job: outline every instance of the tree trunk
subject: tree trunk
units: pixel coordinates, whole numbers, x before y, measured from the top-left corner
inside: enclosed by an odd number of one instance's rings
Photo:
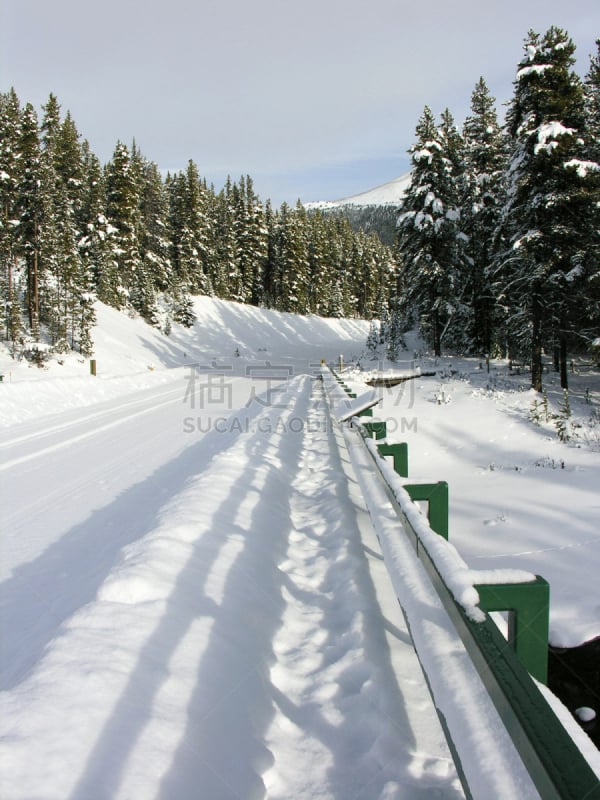
[[[32,332],[39,329],[39,286],[38,271],[39,267],[38,262],[38,227],[36,222],[34,229],[33,254],[33,259],[27,258],[27,306],[29,325]],[[34,332],[34,338],[38,338],[38,334]]]
[[[483,339],[484,353],[489,356],[491,356],[492,344],[492,329],[490,303],[486,299],[484,314],[484,324]]]
[[[532,327],[531,360],[531,382],[532,388],[539,392],[542,392],[542,378],[543,374],[542,355],[542,325],[541,312],[538,302],[534,301],[532,312]]]
[[[32,310],[32,322],[31,326],[35,340],[39,340],[39,291],[38,268],[38,257],[37,244],[34,251],[33,274],[33,287]]]
[[[437,310],[434,310],[433,317],[433,339],[434,353],[437,357],[441,356],[441,336],[440,323]]]
[[[6,311],[6,337],[7,341],[10,341],[12,310],[12,258],[10,255],[7,259],[7,301],[8,305]]]
[[[560,378],[561,388],[568,389],[567,343],[567,335],[563,325],[561,327],[559,343],[560,359]]]

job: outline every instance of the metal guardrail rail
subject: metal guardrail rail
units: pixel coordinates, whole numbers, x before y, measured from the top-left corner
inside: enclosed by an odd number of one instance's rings
[[[392,456],[395,473],[408,479],[408,449],[405,443],[387,444],[385,422],[370,420],[372,409],[361,412],[357,426],[386,493],[432,582],[502,720],[523,762],[543,800],[600,800],[600,781],[544,697],[532,676],[544,684],[547,677],[549,586],[541,576],[528,583],[498,584],[476,584],[480,609],[485,612],[483,622],[474,622],[453,596],[434,560],[401,505],[382,468],[384,456]],[[448,488],[445,482],[421,484],[408,482],[402,484],[412,500],[429,500],[428,518],[431,530],[448,539]],[[508,642],[489,615],[493,611],[509,611]],[[353,394],[340,377],[330,368],[335,379],[350,398]],[[367,438],[374,439],[376,448],[366,446]],[[355,418],[347,424],[356,425]]]

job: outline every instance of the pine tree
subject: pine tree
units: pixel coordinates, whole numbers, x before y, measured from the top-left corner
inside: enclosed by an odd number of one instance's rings
[[[588,150],[588,154],[591,160],[596,162],[600,161],[600,38],[596,42],[597,51],[595,55],[590,58],[590,66],[584,80],[584,96],[586,119],[586,126]]]
[[[39,341],[40,333],[40,288],[43,280],[42,267],[40,258],[44,202],[43,195],[43,177],[39,136],[38,117],[32,105],[28,102],[22,112],[19,147],[20,166],[19,183],[17,187],[18,241],[17,247],[25,262],[26,276],[26,286],[25,291],[29,328],[35,341]]]
[[[84,151],[77,128],[69,112],[67,112],[57,132],[55,151],[55,166],[56,172],[62,184],[69,203],[73,210],[75,217],[75,222],[78,233],[82,232],[84,223],[82,216],[84,180]]]
[[[44,113],[40,128],[41,140],[40,167],[42,178],[41,192],[42,210],[39,227],[40,235],[39,257],[43,279],[39,285],[39,322],[45,325],[52,344],[60,352],[68,351],[66,310],[67,294],[63,260],[63,248],[70,248],[72,236],[63,236],[65,226],[72,228],[72,220],[65,217],[70,210],[63,183],[57,171],[57,156],[60,127],[60,107],[55,96],[50,94],[46,105],[42,107]]]
[[[442,341],[461,304],[462,280],[466,266],[463,237],[460,228],[460,211],[463,189],[461,142],[449,112],[443,114],[441,127],[437,127],[430,109],[426,106],[416,128],[417,141],[410,150],[413,167],[411,183],[404,199],[398,223],[399,237],[399,252],[404,271],[403,279],[406,287],[405,302],[416,310],[421,330],[437,355],[441,354]]]
[[[190,292],[204,293],[301,313],[376,316],[388,307],[392,286],[397,284],[396,265],[390,251],[374,236],[352,226],[345,215],[309,215],[300,202],[292,209],[285,205],[276,213],[255,194],[251,177],[244,175],[236,185],[229,180],[219,196],[201,180],[195,165],[190,160],[187,171],[162,179],[157,166],[144,157],[134,141],[130,149],[118,141],[111,160],[104,169],[80,135],[69,112],[63,119],[57,98],[50,94],[41,125],[31,104],[21,111],[15,93],[0,96],[0,199],[2,203],[0,222],[0,289],[6,298],[4,325],[8,338],[19,339],[20,296],[22,292],[33,339],[48,335],[55,348],[78,347],[83,354],[91,353],[95,298],[119,308],[133,308],[154,325],[164,321],[163,308],[171,319],[190,325],[194,318]]]
[[[6,300],[5,307],[4,330],[8,341],[12,342],[12,351],[14,356],[18,342],[22,341],[24,333],[21,317],[21,308],[18,285],[18,239],[17,230],[19,222],[17,202],[18,198],[17,193],[20,180],[20,162],[19,143],[21,135],[21,112],[19,100],[14,90],[5,95],[0,95],[0,257],[1,261],[0,286],[1,292]]]
[[[81,221],[82,234],[79,244],[83,264],[90,278],[90,288],[97,296],[99,300],[110,305],[117,305],[120,301],[114,296],[115,288],[119,285],[118,265],[113,253],[112,239],[116,229],[110,224],[106,215],[106,189],[105,176],[98,159],[91,151],[88,143],[84,142],[82,146],[83,174]]]
[[[180,259],[186,261],[185,271],[189,278],[189,289],[192,294],[210,295],[213,291],[209,273],[209,266],[211,258],[210,245],[210,224],[207,214],[206,191],[201,182],[197,166],[191,159],[188,164],[185,176],[185,184],[184,227],[181,238],[181,252]]]
[[[336,217],[334,221],[332,233],[333,246],[337,256],[337,263],[334,269],[332,278],[333,282],[332,301],[330,315],[336,317],[349,317],[354,315],[356,310],[356,299],[353,292],[353,271],[356,267],[356,251],[354,247],[354,234],[346,217]]]
[[[542,388],[542,353],[545,342],[557,341],[560,349],[561,385],[567,387],[567,342],[572,326],[573,302],[579,295],[586,270],[587,248],[594,237],[592,208],[598,196],[595,175],[584,166],[584,105],[582,83],[572,69],[575,46],[564,31],[553,27],[543,37],[531,31],[525,42],[525,55],[518,67],[514,96],[507,119],[512,149],[505,185],[505,199],[496,236],[498,251],[496,262],[500,277],[499,288],[502,300],[510,311],[510,324],[527,344],[531,353],[532,385],[539,392]]]
[[[402,333],[402,314],[398,300],[394,298],[391,309],[389,325],[387,333],[386,353],[387,357],[390,361],[396,361],[401,351],[405,345]]]
[[[308,306],[311,313],[319,314],[327,304],[327,299],[330,289],[328,277],[329,273],[329,266],[327,262],[326,229],[326,223],[322,211],[307,215],[308,235]]]
[[[590,207],[595,219],[591,226],[596,233],[589,242],[585,281],[580,308],[581,312],[578,322],[578,331],[587,341],[592,341],[600,328],[600,201]],[[600,38],[596,42],[597,51],[590,59],[590,66],[584,80],[584,91],[587,167],[590,171],[596,171],[595,177],[598,178],[597,170],[600,163]]]
[[[568,389],[564,388],[563,391],[563,399],[559,407],[559,411],[555,418],[555,424],[558,436],[561,441],[566,442],[572,438],[572,422],[571,420],[572,414],[570,406],[569,394]]]
[[[263,205],[254,191],[252,178],[248,175],[240,182],[241,192],[241,237],[239,241],[240,250],[242,254],[241,267],[243,278],[244,291],[247,301],[255,305],[259,305],[264,301],[263,278],[268,247],[267,242],[268,231],[265,222]]]
[[[143,158],[141,167],[140,206],[140,254],[145,285],[143,291],[143,301],[141,312],[145,319],[153,325],[159,324],[157,301],[157,294],[167,292],[171,281],[170,246],[168,238],[167,223],[168,212],[166,192],[160,173],[156,164]]]
[[[492,285],[492,264],[493,258],[492,239],[498,220],[501,179],[506,166],[506,150],[502,131],[498,123],[494,99],[490,94],[484,79],[480,78],[473,91],[471,99],[471,115],[465,120],[463,131],[465,146],[466,180],[466,191],[462,212],[462,227],[466,237],[466,252],[471,266],[467,300],[472,308],[472,328],[471,335],[475,352],[491,354],[494,332],[494,314],[495,300]]]
[[[87,354],[91,349],[90,329],[95,320],[90,294],[92,279],[88,264],[83,259],[81,249],[84,197],[84,171],[83,150],[75,124],[68,112],[62,123],[60,119],[60,107],[54,95],[50,96],[45,108],[41,131],[43,146],[42,160],[48,192],[45,201],[44,231],[42,253],[47,274],[44,300],[43,319],[46,324],[55,349],[61,352],[77,346]]]
[[[263,277],[262,288],[265,306],[268,308],[276,308],[278,303],[279,281],[277,255],[277,215],[272,208],[271,202],[268,200],[265,205],[265,216],[264,220],[266,232],[266,245],[265,260],[263,268]]]
[[[230,179],[228,178],[225,187],[219,194],[216,201],[215,231],[216,245],[216,253],[213,283],[217,297],[243,302],[243,283],[240,268],[240,257],[235,227],[234,190]]]
[[[135,301],[140,303],[140,298],[135,296],[136,288],[140,287],[139,275],[142,266],[139,244],[139,188],[135,165],[128,147],[119,141],[115,148],[112,161],[108,164],[106,180],[107,198],[107,218],[111,227],[115,229],[112,238],[112,249],[111,258],[116,262],[117,283],[112,286],[107,302],[119,309],[128,304],[133,293]]]
[[[181,244],[183,240],[186,221],[186,183],[184,174],[180,172],[174,175],[168,175],[165,182],[168,205],[168,226],[169,258],[172,269],[172,280],[177,283],[184,282],[189,285],[189,278],[185,269],[185,261],[182,257],[182,249]]]
[[[303,314],[307,313],[309,309],[308,275],[309,271],[306,213],[299,202],[293,211],[285,202],[280,209],[277,240],[277,256],[278,272],[280,276],[280,298],[278,306],[280,310]]]
[[[377,352],[379,343],[379,329],[376,321],[372,320],[370,323],[369,331],[366,342],[366,347],[371,360],[375,360],[377,356]]]

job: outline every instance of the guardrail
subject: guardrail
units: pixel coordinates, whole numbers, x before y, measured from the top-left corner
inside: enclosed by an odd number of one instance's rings
[[[402,524],[402,530],[408,535],[492,700],[522,760],[543,800],[598,800],[600,796],[600,781],[542,694],[534,679],[546,684],[548,652],[549,584],[541,577],[519,583],[473,583],[479,597],[480,620],[476,621],[454,596],[419,525],[415,524],[415,501],[427,501],[429,529],[448,540],[448,486],[446,482],[420,483],[408,481],[408,448],[406,443],[389,444],[386,439],[386,422],[372,419],[372,408],[361,412],[347,423],[357,428],[382,482],[383,487]],[[489,614],[495,611],[508,612],[508,638],[504,637]],[[349,397],[356,396],[332,369],[333,376]],[[393,458],[393,476],[385,458]]]

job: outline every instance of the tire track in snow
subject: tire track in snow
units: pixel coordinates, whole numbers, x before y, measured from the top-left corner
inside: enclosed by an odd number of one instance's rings
[[[164,397],[174,398],[176,396],[180,398],[182,394],[181,387],[177,385],[176,389],[171,388],[165,391],[155,391],[151,394],[135,400],[120,402],[102,410],[86,414],[80,417],[56,424],[0,442],[0,450],[8,449],[19,444],[53,435],[60,432],[74,428],[78,425],[108,417],[127,409],[146,404],[150,398],[153,402]],[[133,415],[127,414],[119,418],[124,421],[128,419]],[[32,423],[27,421],[24,425],[29,425]]]
[[[0,465],[0,472],[7,471],[21,464],[66,448],[129,422],[133,419],[152,413],[161,408],[173,404],[174,400],[181,401],[181,390],[172,393],[169,400],[160,402],[134,412],[119,417],[103,424],[97,425],[79,434],[67,438],[63,438],[59,441],[25,455],[7,461]],[[58,432],[70,426],[59,426],[54,430],[48,431],[51,433]],[[7,443],[3,446],[9,446],[18,443],[18,439]],[[111,409],[106,415],[114,413],[115,409]],[[121,410],[121,405],[116,410]],[[91,415],[92,419],[97,415]],[[105,415],[101,413],[100,418]]]

